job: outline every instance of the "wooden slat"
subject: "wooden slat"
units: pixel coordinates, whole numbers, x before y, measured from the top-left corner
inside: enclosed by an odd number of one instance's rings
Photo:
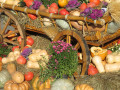
[[[20,46],[21,45],[17,43],[9,40],[5,38],[3,41],[14,45]]]
[[[50,13],[39,11],[38,14],[42,16],[54,18],[52,19],[65,19],[65,15],[54,15],[56,14],[51,15]],[[27,8],[27,10],[25,10],[26,8],[25,7],[21,7],[15,6],[14,10],[23,12],[27,13],[36,14],[37,11],[32,9]],[[68,20],[77,20],[78,21],[79,20],[84,21],[85,18],[83,17],[73,16],[69,16],[68,14],[67,19]],[[4,8],[11,9],[12,9],[13,5],[4,4],[3,6],[0,2],[0,6],[1,8],[1,4]],[[110,16],[106,16],[106,17],[101,18],[104,19],[106,23],[110,21],[111,21],[111,17]],[[95,22],[91,19],[88,19],[87,17],[86,22],[94,23]],[[96,23],[97,24],[101,25],[101,21],[97,20]]]

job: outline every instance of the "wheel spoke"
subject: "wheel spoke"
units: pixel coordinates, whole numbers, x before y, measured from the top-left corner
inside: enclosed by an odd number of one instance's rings
[[[20,31],[17,30],[13,31],[7,34],[3,35],[3,38],[7,37],[13,34],[20,33],[18,32]]]
[[[20,46],[21,45],[17,43],[9,40],[9,39],[4,38],[4,40],[3,41],[11,44]]]
[[[9,17],[3,29],[1,34],[3,35],[7,27],[8,26],[11,19],[10,17]]]
[[[67,35],[66,39],[66,43],[69,43],[70,45],[71,41],[71,36]]]
[[[79,43],[77,41],[77,44],[73,47],[76,48],[77,51],[80,47]]]

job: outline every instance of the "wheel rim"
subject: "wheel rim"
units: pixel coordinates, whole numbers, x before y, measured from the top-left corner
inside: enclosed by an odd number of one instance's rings
[[[87,74],[87,70],[90,62],[90,54],[89,49],[86,43],[86,42],[82,36],[82,35],[79,34],[73,31],[69,30],[63,30],[63,31],[58,33],[56,37],[55,37],[53,41],[63,40],[64,41],[68,43],[71,43],[74,47],[75,48],[76,48],[79,52],[81,48],[82,52],[81,50],[83,57],[82,55],[82,60],[79,60],[79,63],[82,64],[81,72],[80,75],[84,75]]]
[[[24,31],[18,22],[14,14],[13,15],[10,11],[3,9],[1,9],[0,12],[0,42],[10,43],[8,44],[13,45],[20,46],[21,48],[21,49],[25,46],[26,42],[25,44],[26,40],[25,31]],[[22,39],[21,41],[21,45],[17,40],[17,39],[20,35]],[[11,29],[13,30],[8,30]]]

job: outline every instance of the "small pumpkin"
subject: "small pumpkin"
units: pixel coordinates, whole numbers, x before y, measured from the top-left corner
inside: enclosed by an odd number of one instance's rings
[[[75,86],[75,90],[94,90],[94,88],[93,88],[87,84],[80,84],[82,85],[79,84]]]
[[[40,81],[39,82],[39,77],[36,77],[33,82],[32,85],[33,89],[36,90],[41,90],[50,89],[51,85],[50,87],[51,81],[53,81],[53,79],[52,78],[47,80],[43,83]]]
[[[12,78],[11,77],[11,76],[7,70],[2,70],[0,73],[0,88],[3,88],[5,83]]]
[[[7,65],[7,69],[10,74],[14,73],[16,71],[16,67],[14,63],[10,63]]]
[[[24,75],[20,72],[16,71],[16,72],[12,74],[12,80],[17,83],[22,83],[24,80]]]
[[[23,82],[19,84],[14,82],[13,80],[8,80],[5,84],[4,86],[4,90],[29,90],[30,86],[30,84],[26,81]]]
[[[91,50],[91,55],[92,57],[96,56],[96,55],[101,57],[102,61],[103,60],[106,58],[107,54],[107,49],[103,49],[100,47],[93,47],[95,46],[91,47],[90,52]]]

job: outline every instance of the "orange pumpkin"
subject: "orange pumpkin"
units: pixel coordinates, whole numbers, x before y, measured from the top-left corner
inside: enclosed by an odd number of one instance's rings
[[[52,87],[50,85],[52,80],[53,79],[49,79],[43,83],[40,81],[39,82],[39,77],[36,77],[33,82],[32,85],[33,89],[36,90],[48,90]]]
[[[75,90],[94,90],[94,88],[93,88],[87,84],[83,84],[79,85],[79,84],[75,86]]]
[[[97,55],[101,57],[102,60],[104,60],[107,55],[107,49],[103,49],[100,47],[93,47],[95,46],[91,47],[90,52],[91,50],[91,56],[93,57]]]
[[[19,84],[14,82],[13,80],[10,80],[6,82],[4,86],[4,90],[29,90],[30,86],[30,84],[26,81],[23,82]]]

